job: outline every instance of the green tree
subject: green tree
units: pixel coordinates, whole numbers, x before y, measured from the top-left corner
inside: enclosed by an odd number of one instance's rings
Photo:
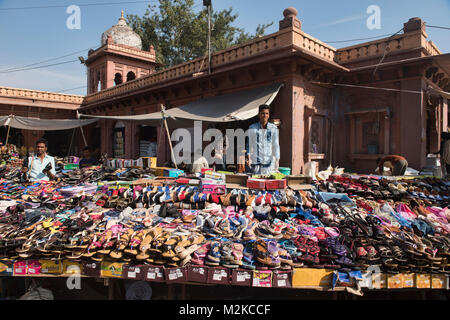
[[[159,0],[159,5],[149,5],[143,17],[135,15],[127,15],[128,23],[142,39],[144,51],[153,45],[155,49],[157,62],[161,63],[165,68],[207,55],[208,14],[206,8],[198,12],[194,12],[194,0]],[[235,45],[244,43],[257,36],[263,35],[266,29],[274,23],[260,24],[253,35],[246,32],[242,29],[232,25],[238,16],[230,8],[220,11],[212,11],[211,18],[211,52],[219,51]]]

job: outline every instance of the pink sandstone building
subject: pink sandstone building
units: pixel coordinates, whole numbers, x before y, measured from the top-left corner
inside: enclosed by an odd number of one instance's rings
[[[391,153],[406,156],[410,166],[418,170],[424,166],[427,154],[438,151],[441,132],[448,130],[448,97],[444,93],[450,91],[450,55],[441,53],[435,44],[428,40],[424,22],[416,17],[404,23],[403,33],[392,37],[337,49],[303,32],[295,8],[288,8],[283,13],[278,32],[254,39],[246,44],[213,53],[210,73],[203,57],[158,71],[154,48],[150,47],[149,51],[142,50],[141,39],[127,25],[122,15],[117,24],[103,34],[100,48],[90,50],[85,62],[87,69],[87,96],[70,95],[14,88],[0,87],[0,115],[11,114],[52,119],[75,118],[77,112],[88,115],[107,116],[136,115],[157,112],[162,104],[168,109],[210,97],[225,95],[277,83],[283,84],[272,103],[272,117],[279,120],[281,155],[280,166],[292,168],[292,174],[305,173],[305,163],[316,162],[321,169],[330,165],[344,167],[356,172],[372,172],[377,158]],[[103,119],[83,129],[90,145],[112,156],[135,158],[140,156],[140,142],[155,134],[160,142],[158,161],[161,165],[170,158],[167,138],[159,128],[153,129],[131,122]],[[22,144],[32,146],[37,139],[48,133],[21,130]],[[252,122],[246,121],[234,125],[245,126]],[[78,137],[76,144],[81,147],[82,140]]]

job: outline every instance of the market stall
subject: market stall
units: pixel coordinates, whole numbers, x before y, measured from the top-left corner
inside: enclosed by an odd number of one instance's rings
[[[4,169],[0,183],[0,235],[1,275],[17,277],[67,277],[75,272],[84,277],[94,277],[137,280],[170,284],[200,284],[324,290],[347,290],[360,295],[366,290],[412,288],[448,289],[448,268],[450,220],[448,181],[431,177],[415,177],[401,179],[373,176],[331,175],[327,180],[313,181],[303,176],[252,177],[244,174],[203,170],[202,174],[189,174],[177,169],[144,166],[141,161],[80,169],[69,169],[58,172],[59,182],[21,184]]]

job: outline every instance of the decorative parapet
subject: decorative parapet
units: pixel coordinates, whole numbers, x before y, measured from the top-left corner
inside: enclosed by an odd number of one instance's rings
[[[430,40],[431,41],[427,41],[426,45],[426,49],[429,54],[433,56],[434,55],[438,55],[442,54],[442,53],[432,41]]]
[[[106,51],[119,51],[120,53],[124,53],[155,61],[156,59],[155,51],[153,47],[151,47],[150,51],[145,51],[129,46],[111,43],[107,43],[98,49],[94,51],[93,51],[88,55],[88,59],[90,59],[94,57],[101,52]]]
[[[268,53],[273,50],[296,45],[295,46],[315,55],[327,60],[333,63],[335,56],[335,49],[298,29],[289,28],[266,36],[256,38],[242,45],[232,47],[212,54],[211,61],[212,68],[216,68],[223,65],[266,53]],[[155,84],[160,82],[188,76],[208,70],[208,66],[207,57],[203,57],[171,67],[166,69],[135,80],[88,95],[85,100],[85,104],[95,101]]]
[[[417,18],[413,18],[404,24],[403,34],[398,35],[391,37],[364,43],[339,49],[337,51],[337,62],[343,64],[366,58],[374,57],[384,54],[385,50],[389,53],[411,49],[410,50],[421,48],[425,50],[428,55],[439,55],[441,52],[432,41],[427,41],[427,34],[425,29],[425,25],[421,19]]]
[[[72,104],[76,104],[80,105],[83,102],[84,96],[78,95],[74,95],[34,90],[16,88],[4,87],[0,87],[0,97],[15,98],[19,98],[41,100],[46,101],[66,103]]]

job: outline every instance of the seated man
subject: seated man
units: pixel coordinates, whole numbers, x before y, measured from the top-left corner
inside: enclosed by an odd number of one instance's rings
[[[98,165],[98,160],[94,158],[91,156],[91,152],[89,147],[85,147],[83,150],[83,156],[80,161],[79,163],[79,167],[81,168]]]
[[[39,139],[36,143],[36,155],[27,159],[29,160],[24,163],[27,165],[22,168],[22,172],[27,173],[28,171],[28,179],[31,181],[36,181],[40,180],[49,181],[50,179],[54,180],[56,175],[55,166],[55,159],[47,154],[48,142],[44,139]]]
[[[404,157],[397,155],[389,155],[385,157],[376,159],[376,162],[379,167],[379,170],[380,176],[383,172],[383,167],[387,167],[391,169],[393,177],[394,176],[400,176],[404,175],[406,170],[408,166],[408,163]]]

